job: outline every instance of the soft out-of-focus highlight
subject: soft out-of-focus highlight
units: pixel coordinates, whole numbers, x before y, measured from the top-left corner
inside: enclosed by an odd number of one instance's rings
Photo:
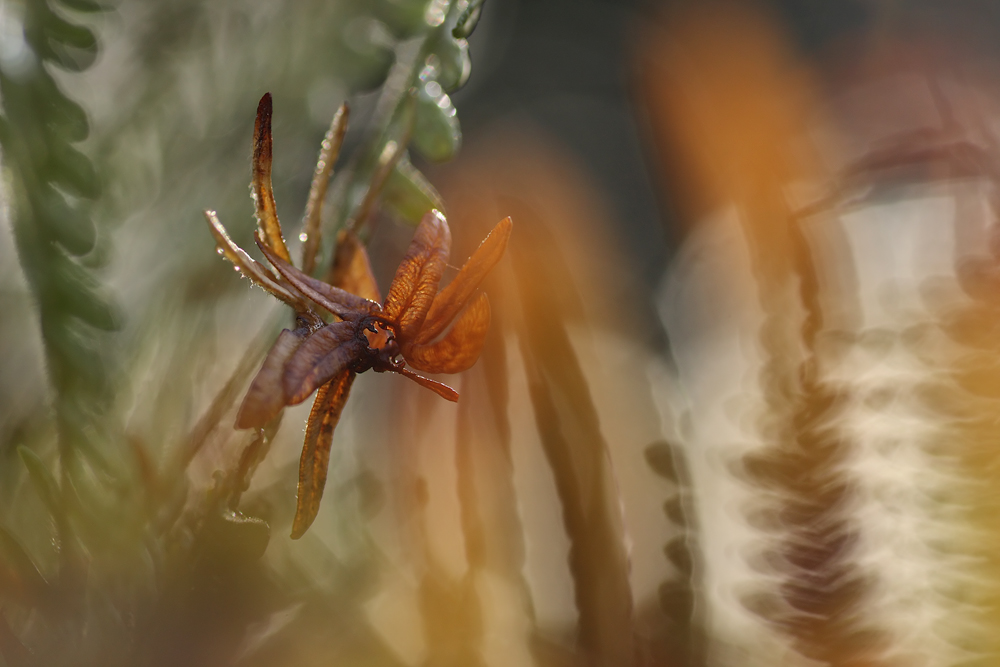
[[[864,30],[846,31],[805,58],[779,14],[752,3],[710,3],[707,7],[678,9],[645,32],[639,71],[641,93],[667,184],[692,227],[664,285],[660,304],[686,400],[677,403],[701,532],[703,611],[710,664],[942,665],[991,664],[997,660],[996,578],[995,439],[997,217],[996,64],[969,7],[944,9],[916,5],[896,13],[871,5],[873,17]]]

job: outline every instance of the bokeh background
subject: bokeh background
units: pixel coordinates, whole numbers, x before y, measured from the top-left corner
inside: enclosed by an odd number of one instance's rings
[[[302,0],[298,2],[5,0],[0,5],[0,142],[3,170],[0,253],[0,664],[12,665],[816,665],[993,665],[1000,660],[1000,523],[996,519],[1000,392],[997,227],[998,10],[992,2],[742,0],[612,2],[593,0]],[[354,215],[373,182],[382,194],[362,234],[384,291],[426,208],[444,207],[454,235],[451,263],[458,267],[499,219],[514,218],[511,246],[487,283],[494,323],[476,367],[446,380],[462,393],[456,406],[396,376],[360,375],[335,436],[323,508],[302,540],[288,538],[307,403],[260,432],[235,431],[235,412],[252,375],[289,313],[219,258],[201,212],[215,209],[237,243],[250,251],[255,224],[248,190],[254,109],[266,90],[274,99],[274,192],[293,256],[320,143],[339,104],[350,104],[351,122],[324,209],[322,256],[328,265],[336,230]],[[389,145],[410,147],[384,183],[375,178]]]

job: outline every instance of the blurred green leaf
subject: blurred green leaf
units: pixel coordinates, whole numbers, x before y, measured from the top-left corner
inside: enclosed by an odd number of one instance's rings
[[[69,380],[72,379],[73,386],[84,385],[95,391],[106,386],[107,378],[102,359],[94,353],[92,338],[85,336],[75,325],[75,321],[68,316],[54,312],[42,318],[42,329],[45,342],[53,362],[49,367],[50,375],[53,383],[58,391],[68,390],[70,386]]]
[[[76,11],[89,13],[94,12],[101,12],[109,10],[107,8],[95,0],[58,0],[58,2],[66,7]]]
[[[36,85],[37,89],[33,95],[38,98],[34,106],[44,119],[47,127],[57,132],[65,141],[76,142],[86,139],[89,133],[89,122],[85,112],[79,105],[63,95],[52,77],[47,74],[37,77]]]
[[[71,194],[88,199],[96,199],[101,193],[100,181],[95,169],[88,158],[65,142],[54,138],[49,144],[50,156],[47,166],[47,176],[56,184],[63,187]]]
[[[426,15],[430,0],[378,0],[372,7],[374,15],[385,24],[397,39],[409,39],[427,31],[431,27],[426,20]]]
[[[50,13],[47,18],[46,32],[49,39],[77,49],[96,52],[97,48],[97,41],[93,33],[88,29],[64,20],[54,13]]]
[[[75,72],[80,72],[86,70],[95,62],[97,54],[96,50],[81,49],[56,43],[52,45],[51,49],[52,59],[55,64],[68,71]]]
[[[429,81],[419,88],[416,101],[413,135],[413,145],[428,161],[441,162],[451,159],[457,152],[461,144],[461,132],[455,108],[450,98],[436,81]]]
[[[79,256],[91,252],[96,242],[96,227],[89,217],[78,209],[70,207],[63,196],[53,188],[44,185],[29,193],[37,220],[54,240],[65,248],[70,254]]]
[[[425,213],[432,209],[444,210],[444,204],[441,196],[421,172],[409,161],[408,156],[404,155],[400,159],[386,181],[382,194],[382,201],[404,220],[413,225],[417,225]]]
[[[352,90],[361,91],[373,89],[383,84],[395,60],[396,54],[387,41],[392,37],[383,23],[370,15],[362,14],[345,20],[340,33],[340,42],[336,45],[334,57],[337,69],[344,77],[347,87]]]
[[[469,53],[468,44],[465,39],[455,39],[450,33],[442,32],[435,41],[433,53],[437,58],[437,67],[438,71],[436,79],[443,89],[450,92],[458,89],[466,83],[471,72],[471,59]]]
[[[92,274],[71,259],[64,257],[60,257],[51,263],[50,269],[51,273],[47,277],[53,297],[53,304],[57,304],[61,311],[72,315],[100,330],[109,331],[117,330],[120,326],[121,316],[109,300],[100,295],[101,285]]]

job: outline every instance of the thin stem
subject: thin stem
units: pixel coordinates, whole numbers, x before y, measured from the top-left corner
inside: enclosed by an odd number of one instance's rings
[[[339,107],[324,138],[311,185],[303,221],[302,271],[307,274],[312,274],[316,264],[316,257],[321,241],[321,213],[331,174],[341,149],[348,125],[349,111],[346,103]]]

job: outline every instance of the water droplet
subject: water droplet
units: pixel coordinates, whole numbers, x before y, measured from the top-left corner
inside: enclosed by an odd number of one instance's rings
[[[224,249],[220,246],[219,245],[216,249],[217,254],[222,255],[224,254]]]
[[[436,100],[438,100],[443,94],[443,90],[441,86],[438,82],[434,81],[428,81],[425,86],[425,90],[428,96]]]
[[[308,234],[305,232],[303,232],[299,234],[299,240],[304,243],[307,242],[308,238]]]
[[[442,94],[440,98],[437,99],[436,103],[439,108],[446,112],[448,116],[454,115],[454,107],[448,95]]]
[[[234,270],[237,272],[241,272],[241,268],[238,266],[234,266]]]
[[[429,54],[425,61],[425,65],[420,72],[419,78],[423,83],[437,78],[440,68],[440,58],[434,54]]]
[[[425,10],[424,21],[431,27],[436,27],[442,24],[446,17],[446,11],[449,3],[448,0],[432,0]]]

